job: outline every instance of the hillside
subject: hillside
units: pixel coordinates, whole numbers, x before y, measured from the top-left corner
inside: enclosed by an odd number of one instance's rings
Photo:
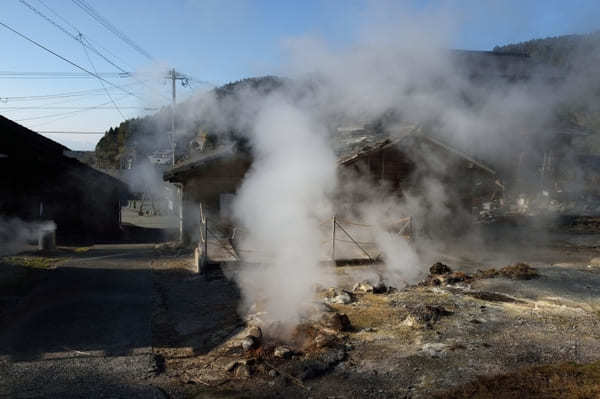
[[[592,59],[597,60],[599,56],[600,44],[600,31],[587,34],[577,34],[567,35],[537,39],[494,47],[493,51],[497,53],[521,53],[526,54],[538,61],[546,64],[558,67],[571,69],[580,66],[582,62],[589,63]]]
[[[264,95],[283,85],[286,80],[273,76],[267,76],[245,79],[227,84],[212,90],[211,96],[201,97],[193,97],[177,105],[176,122],[176,159],[180,160],[186,157],[190,146],[193,139],[202,135],[208,145],[214,144],[218,137],[233,139],[243,145],[238,131],[240,127],[237,120],[239,115],[247,111],[242,109],[240,105],[241,101],[239,97],[243,93],[252,93],[256,95]],[[97,163],[101,168],[118,168],[122,159],[134,153],[137,158],[144,157],[158,150],[170,149],[169,133],[171,129],[171,107],[164,107],[155,114],[143,117],[126,120],[116,127],[111,127],[100,140],[95,148]]]
[[[489,68],[492,63],[507,75],[529,68],[530,60],[537,66],[551,65],[553,73],[558,72],[559,76],[577,76],[579,87],[585,87],[586,94],[576,86],[567,100],[553,111],[555,129],[582,130],[594,133],[600,132],[600,109],[596,87],[600,87],[595,71],[600,52],[600,32],[581,35],[570,35],[533,40],[495,47],[492,52],[456,51],[452,54],[469,68]],[[273,76],[267,76],[240,80],[214,89],[207,95],[196,96],[178,104],[176,116],[176,159],[180,161],[186,158],[193,146],[207,148],[215,146],[217,140],[230,140],[239,144],[244,144],[242,132],[247,129],[248,117],[254,114],[252,96],[263,96],[278,88],[295,85],[292,80]],[[144,158],[156,150],[166,150],[170,148],[169,133],[171,129],[171,107],[164,107],[155,114],[122,122],[119,126],[110,128],[96,146],[97,165],[102,168],[118,168],[127,157]],[[590,154],[600,154],[600,134],[592,134],[578,140],[576,144],[580,151]],[[307,92],[318,86],[318,81],[305,81],[302,88]],[[520,53],[529,56],[524,58],[514,57]],[[492,57],[499,54],[513,57]],[[303,92],[296,87],[294,93]],[[482,81],[487,79],[484,73]]]

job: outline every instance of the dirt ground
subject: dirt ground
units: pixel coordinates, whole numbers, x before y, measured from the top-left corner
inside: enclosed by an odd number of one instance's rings
[[[348,290],[351,302],[324,304],[332,291],[327,286],[315,291],[315,313],[345,313],[352,327],[330,333],[331,342],[294,351],[287,357],[274,356],[268,336],[259,348],[246,352],[240,347],[247,333],[247,322],[240,313],[241,295],[234,278],[241,265],[234,263],[214,265],[203,275],[192,273],[190,252],[174,246],[116,246],[63,249],[53,256],[34,254],[1,260],[0,320],[4,327],[0,332],[0,397],[55,397],[145,397],[208,398],[298,397],[302,398],[557,397],[599,397],[600,391],[600,235],[562,234],[543,241],[519,239],[474,250],[451,243],[424,257],[423,280],[431,263],[439,262],[474,279],[439,277],[443,282],[402,287],[382,293],[352,291],[354,284],[377,274],[382,265],[337,266],[337,293]],[[539,276],[524,281],[507,275],[480,272],[522,261],[533,267]]]
[[[479,270],[502,267],[518,261],[532,265],[540,276],[522,281],[501,276],[438,286],[410,286],[387,293],[353,293],[352,303],[330,305],[334,312],[346,313],[352,325],[350,331],[338,334],[338,346],[315,353],[299,353],[286,360],[245,353],[238,349],[246,327],[237,314],[240,298],[234,282],[226,277],[235,274],[236,264],[217,266],[205,276],[179,276],[175,273],[168,279],[155,280],[155,286],[161,295],[154,314],[155,335],[166,334],[173,340],[171,346],[155,349],[164,360],[164,369],[156,378],[173,397],[286,397],[343,398],[370,397],[374,398],[481,397],[567,397],[569,392],[556,391],[552,384],[544,391],[524,391],[522,381],[516,390],[489,394],[487,390],[461,389],[485,377],[504,378],[511,373],[522,375],[533,367],[574,363],[585,365],[600,361],[600,236],[565,235],[545,243],[513,243],[509,251],[504,247],[491,247],[476,254],[463,250],[448,251],[433,257],[455,270],[475,276]],[[381,266],[363,265],[338,267],[338,289],[350,290],[355,283]],[[441,310],[441,314],[426,320],[418,317],[423,308]],[[573,395],[569,397],[595,397],[600,394],[600,386],[596,380],[590,395]],[[236,361],[244,364],[242,374],[231,367]],[[325,293],[315,293],[315,300],[323,301]]]

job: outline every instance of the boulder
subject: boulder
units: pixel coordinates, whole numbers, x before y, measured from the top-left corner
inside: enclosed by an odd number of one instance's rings
[[[292,350],[285,346],[277,346],[274,350],[274,356],[278,358],[287,358],[291,357],[292,353]]]
[[[321,318],[321,324],[326,327],[332,329],[336,331],[347,331],[351,329],[351,324],[349,319],[347,315],[343,313],[324,313]]]
[[[250,327],[249,327],[246,333],[247,336],[250,336],[255,338],[259,341],[262,337],[262,330],[257,326],[252,326]]]
[[[431,275],[440,275],[452,273],[452,272],[451,268],[444,264],[440,262],[437,262],[431,266],[429,270]]]
[[[258,341],[255,337],[251,336],[247,336],[241,341],[241,346],[244,351],[248,351],[254,349],[258,347]]]

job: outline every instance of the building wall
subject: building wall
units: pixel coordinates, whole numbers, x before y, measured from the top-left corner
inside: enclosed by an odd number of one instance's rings
[[[43,220],[53,220],[57,225],[57,243],[83,243],[113,239],[119,232],[119,224],[121,189],[96,172],[74,160],[64,162],[59,159],[43,162],[30,160],[26,162],[14,160],[9,158],[0,159],[0,215],[7,217],[15,217],[26,221]]]
[[[201,216],[200,206],[208,216],[209,220],[224,222],[221,218],[222,214],[221,209],[221,194],[235,194],[240,186],[246,173],[251,165],[248,160],[233,159],[226,162],[218,162],[203,168],[201,173],[190,173],[180,179],[183,186],[183,239],[186,243],[199,241],[200,237]]]

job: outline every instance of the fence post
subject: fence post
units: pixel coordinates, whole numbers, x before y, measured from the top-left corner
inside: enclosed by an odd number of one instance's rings
[[[208,248],[208,234],[207,217],[203,211],[202,203],[199,204],[200,214],[200,227],[199,225],[200,240],[197,246],[194,251],[194,265],[196,273],[201,273],[207,264],[208,262],[208,256],[207,252]],[[201,249],[202,253],[200,254]]]
[[[204,243],[202,265],[203,268],[207,265],[208,261],[208,220],[206,214],[204,217],[204,238],[205,236]]]
[[[333,222],[332,239],[332,259],[335,265],[335,260],[336,256],[335,251],[336,231],[336,217],[334,214],[333,218]]]

